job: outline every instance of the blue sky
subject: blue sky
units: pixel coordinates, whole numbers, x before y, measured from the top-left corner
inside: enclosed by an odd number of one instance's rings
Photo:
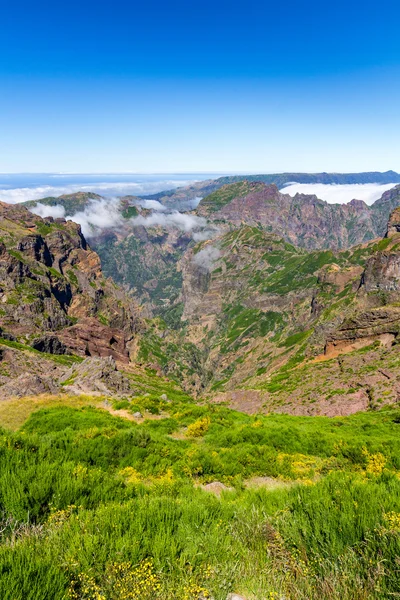
[[[398,31],[400,4],[394,1],[359,0],[262,2],[188,1],[107,2],[71,1],[67,3],[20,1],[4,3],[1,9],[0,65],[0,172],[68,171],[73,172],[172,172],[199,171],[232,172],[400,170],[400,38]]]

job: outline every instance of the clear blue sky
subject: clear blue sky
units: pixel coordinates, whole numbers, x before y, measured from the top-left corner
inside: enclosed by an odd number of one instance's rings
[[[392,0],[341,0],[253,1],[232,2],[220,1],[100,1],[37,2],[16,0],[2,3],[0,46],[0,171],[145,172],[218,171],[265,172],[289,170],[315,171],[400,170],[400,2]]]

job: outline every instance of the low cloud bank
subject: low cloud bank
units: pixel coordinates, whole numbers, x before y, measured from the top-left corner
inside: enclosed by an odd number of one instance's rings
[[[172,189],[193,184],[196,181],[192,179],[184,180],[164,179],[162,180],[143,182],[120,182],[112,183],[108,182],[88,183],[80,183],[56,186],[46,185],[31,187],[6,188],[0,189],[0,201],[12,204],[15,204],[31,200],[38,200],[47,197],[57,197],[61,195],[79,192],[92,192],[101,195],[113,197],[118,195],[141,195],[157,193],[168,189]]]
[[[166,207],[156,200],[142,200],[138,203],[144,208],[159,211],[166,211],[167,209]]]
[[[67,214],[63,205],[55,205],[51,206],[39,203],[30,209],[33,213],[42,217],[65,218],[73,221],[81,225],[82,231],[85,237],[93,237],[100,233],[103,229],[121,227],[124,221],[122,216],[118,209],[118,199],[111,199],[92,200],[84,210],[75,213],[71,215]]]
[[[283,188],[281,192],[293,196],[297,193],[304,194],[314,194],[319,198],[331,204],[341,204],[350,202],[353,199],[363,200],[366,204],[370,205],[382,196],[384,192],[392,188],[398,184],[387,184],[383,185],[377,184],[347,184],[343,185],[329,184],[305,184],[293,183]]]
[[[165,228],[176,228],[187,233],[193,231],[193,236],[196,241],[207,240],[216,233],[208,226],[205,218],[194,215],[182,213],[178,211],[167,211],[166,207],[154,200],[144,200],[137,203],[144,208],[153,210],[152,214],[145,216],[140,215],[127,220],[121,216],[119,198],[104,198],[100,200],[91,200],[84,210],[71,214],[67,214],[64,207],[60,205],[49,206],[39,202],[30,211],[44,218],[50,216],[56,218],[62,217],[80,224],[85,237],[90,238],[100,234],[103,229],[119,229],[128,224],[133,227],[148,227],[161,226]]]
[[[156,212],[146,217],[142,216],[135,217],[130,220],[131,225],[136,226],[150,227],[159,225],[167,228],[170,227],[175,227],[180,229],[183,231],[188,232],[194,229],[207,227],[207,222],[205,218],[178,212],[178,210],[170,213],[164,213]]]
[[[90,202],[84,210],[67,216],[67,220],[71,220],[81,225],[82,231],[85,237],[89,238],[98,235],[104,229],[122,228],[124,220],[118,209],[118,199],[111,199],[103,199],[99,201],[94,200]]]

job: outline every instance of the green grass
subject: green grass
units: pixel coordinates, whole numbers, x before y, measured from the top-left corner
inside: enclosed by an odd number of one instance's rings
[[[247,195],[251,192],[255,192],[259,191],[263,188],[263,184],[259,183],[252,186],[248,181],[242,181],[237,183],[226,185],[202,199],[199,205],[201,207],[206,207],[211,212],[216,212],[235,198],[239,197],[243,197]]]
[[[59,406],[34,412],[17,432],[0,431],[0,597],[5,600],[89,599],[196,600],[202,595],[224,600],[231,591],[255,600],[270,598],[313,599],[389,599],[400,593],[400,579],[395,562],[400,550],[400,411],[395,409],[331,419],[280,415],[252,416],[237,413],[224,407],[193,405],[182,397],[165,404],[170,416],[159,420],[149,420],[140,425],[92,407],[75,408]],[[195,486],[199,483],[220,480],[234,488],[219,498]],[[185,428],[206,417],[209,424],[200,438],[186,438]],[[277,485],[247,488],[244,484],[255,476],[274,477]]]

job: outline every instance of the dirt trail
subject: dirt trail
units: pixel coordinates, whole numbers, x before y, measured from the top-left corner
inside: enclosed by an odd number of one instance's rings
[[[149,413],[145,413],[145,415],[141,417],[136,417],[126,409],[118,409],[120,410],[115,409],[111,406],[104,404],[100,407],[110,413],[111,415],[127,419],[128,420],[133,421],[140,424],[147,420],[159,420],[169,418],[170,415],[167,413],[163,413],[156,415]]]

